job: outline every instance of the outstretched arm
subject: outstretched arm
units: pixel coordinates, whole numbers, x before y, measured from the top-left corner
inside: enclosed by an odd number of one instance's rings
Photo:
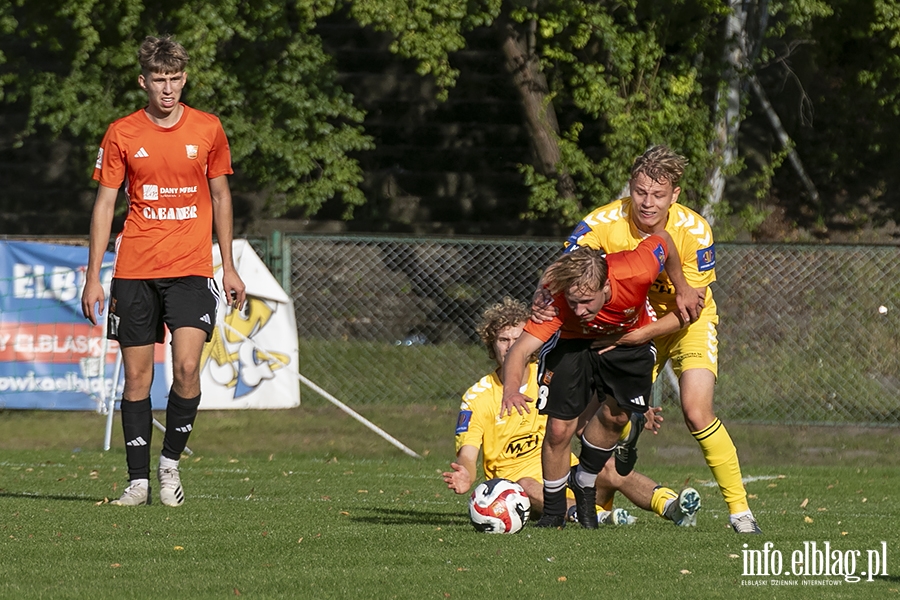
[[[502,369],[503,393],[500,416],[512,415],[513,408],[520,414],[532,412],[528,405],[535,400],[519,392],[522,386],[526,376],[529,359],[543,344],[542,340],[527,332],[523,332],[507,353]]]
[[[459,450],[456,461],[450,464],[452,471],[442,473],[443,480],[447,483],[448,488],[459,494],[465,494],[470,490],[475,478],[477,471],[476,463],[479,451],[477,447],[469,445],[464,445]]]
[[[667,246],[666,258],[664,268],[676,291],[676,301],[683,324],[696,321],[703,309],[705,294],[705,288],[699,290],[691,287],[684,276],[680,255],[673,239],[666,230],[653,234],[663,238]]]

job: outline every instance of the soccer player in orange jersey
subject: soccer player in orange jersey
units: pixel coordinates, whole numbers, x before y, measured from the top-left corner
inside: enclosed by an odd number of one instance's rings
[[[531,411],[528,404],[534,400],[519,391],[528,357],[540,349],[537,409],[548,416],[547,429],[542,448],[542,470],[544,482],[544,511],[537,527],[560,527],[564,525],[566,485],[574,491],[579,523],[585,528],[596,528],[595,481],[615,448],[632,412],[643,414],[648,410],[656,350],[650,337],[635,346],[618,346],[600,354],[591,347],[595,339],[642,329],[646,332],[655,321],[647,300],[648,291],[664,267],[678,290],[679,315],[685,323],[696,315],[696,305],[689,308],[688,300],[693,293],[681,271],[679,258],[670,235],[664,231],[646,239],[633,250],[606,255],[602,251],[585,248],[561,256],[545,272],[541,282],[549,289],[556,314],[550,321],[539,324],[529,320],[522,334],[509,351],[502,372],[504,388],[500,417]],[[570,441],[584,418],[589,419],[581,435],[582,446],[579,465],[570,471],[567,460]],[[600,400],[600,409],[591,414],[586,413],[595,394]],[[700,506],[698,498],[688,509],[694,510]]]
[[[503,478],[519,483],[530,498],[533,513],[540,514],[543,509],[543,489],[541,449],[546,430],[547,416],[534,411],[498,417],[503,393],[502,368],[508,351],[520,336],[531,315],[530,309],[523,303],[507,298],[486,309],[476,331],[488,350],[490,357],[496,361],[497,368],[468,389],[463,396],[456,427],[456,459],[442,476],[449,489],[458,494],[467,494],[476,480],[478,454],[482,452],[482,466],[485,479]],[[623,478],[611,473],[602,480],[613,493],[619,491],[638,506],[654,512],[679,524],[684,524],[684,512],[677,501],[685,496],[657,484],[636,471]],[[597,509],[597,523],[608,525],[624,525],[633,523],[635,519],[624,508],[613,509],[611,493]],[[537,364],[529,361],[527,374],[521,390],[527,397],[538,397]],[[566,492],[567,514],[574,508],[574,493]],[[578,459],[570,452],[569,465],[578,465]]]
[[[235,268],[232,255],[232,200],[227,178],[232,172],[228,141],[218,118],[179,102],[187,77],[188,54],[183,46],[168,37],[146,37],[138,52],[141,71],[137,83],[147,94],[147,106],[112,123],[101,142],[93,177],[99,184],[92,215],[89,259],[82,299],[83,315],[95,325],[104,312],[105,296],[99,276],[103,256],[109,241],[118,191],[123,185],[129,207],[124,226],[116,241],[116,256],[107,317],[108,337],[120,343],[125,375],[121,410],[130,483],[121,497],[110,504],[131,506],[150,503],[150,444],[152,425],[150,393],[154,366],[154,344],[165,342],[164,325],[172,332],[173,383],[168,396],[165,436],[157,473],[161,503],[177,507],[185,501],[178,465],[194,423],[200,401],[200,360],[204,343],[211,339],[220,293],[213,278],[212,229],[214,224],[223,262],[223,286],[232,308],[241,308],[245,300],[245,286]]]
[[[649,292],[649,300],[660,320],[653,325],[662,333],[653,333],[658,352],[654,375],[658,376],[669,360],[679,382],[681,405],[685,424],[698,443],[728,506],[731,526],[738,533],[760,534],[761,530],[750,508],[743,484],[737,450],[723,423],[715,415],[713,399],[718,367],[717,309],[710,286],[715,280],[715,247],[712,231],[707,221],[699,214],[678,202],[681,190],[678,184],[688,161],[666,146],[653,146],[633,162],[629,183],[631,196],[599,207],[584,217],[567,240],[567,252],[580,247],[600,248],[609,253],[632,249],[648,236],[663,231],[670,233],[681,258],[683,273],[689,284],[703,294],[702,309],[698,318],[685,328],[667,327],[666,322],[674,318],[675,289],[665,274],[661,274]],[[543,312],[539,302],[533,306],[537,320],[552,318],[553,311]],[[627,336],[616,342],[623,345],[631,343]],[[633,450],[626,447],[624,453],[634,459]]]

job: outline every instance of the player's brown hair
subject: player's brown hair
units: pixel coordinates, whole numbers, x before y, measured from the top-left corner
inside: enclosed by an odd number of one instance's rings
[[[542,284],[546,286],[553,295],[566,291],[574,286],[578,291],[592,293],[602,289],[608,278],[608,268],[605,251],[586,247],[581,247],[569,253],[563,254],[547,268],[542,279]]]
[[[652,147],[634,161],[631,171],[632,182],[641,173],[657,183],[671,182],[673,188],[677,186],[679,181],[683,174],[688,161],[685,157],[678,154],[666,146],[658,145]]]
[[[143,74],[155,73],[170,74],[184,71],[190,58],[184,47],[169,36],[158,37],[147,36],[139,48],[138,57]]]
[[[523,303],[506,296],[502,301],[486,309],[483,314],[480,323],[476,326],[476,331],[488,350],[489,355],[492,360],[497,360],[493,344],[496,340],[499,332],[508,327],[514,327],[521,324],[529,319],[531,315],[530,309]]]

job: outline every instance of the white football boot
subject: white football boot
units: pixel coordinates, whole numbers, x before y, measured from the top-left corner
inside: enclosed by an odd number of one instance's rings
[[[121,497],[110,502],[110,505],[121,506],[132,506],[147,505],[151,504],[150,486],[146,479],[139,482],[132,482],[124,491]]]
[[[160,486],[160,500],[165,506],[174,507],[182,505],[184,501],[184,492],[181,484],[179,471],[177,466],[165,468],[161,465],[157,472],[158,479]]]

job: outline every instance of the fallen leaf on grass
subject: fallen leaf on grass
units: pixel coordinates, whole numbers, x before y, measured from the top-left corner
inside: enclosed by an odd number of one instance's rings
[[[731,558],[740,558],[740,556],[736,554],[729,554],[728,557]]]
[[[184,550],[184,547],[182,546],[174,546],[174,550],[176,551],[180,551]]]
[[[109,566],[112,568],[117,568],[121,567],[121,564],[117,563],[113,563]]]
[[[692,572],[686,569],[682,569],[681,571],[680,569],[680,573],[684,575],[689,574]]]
[[[810,517],[805,515],[804,520],[807,523],[812,523],[815,521]]]
[[[565,576],[561,576],[557,578],[558,583],[559,582],[563,582],[567,581],[567,577]]]
[[[809,499],[807,498],[805,499],[804,499],[800,505],[800,508],[806,508],[809,502]]]

